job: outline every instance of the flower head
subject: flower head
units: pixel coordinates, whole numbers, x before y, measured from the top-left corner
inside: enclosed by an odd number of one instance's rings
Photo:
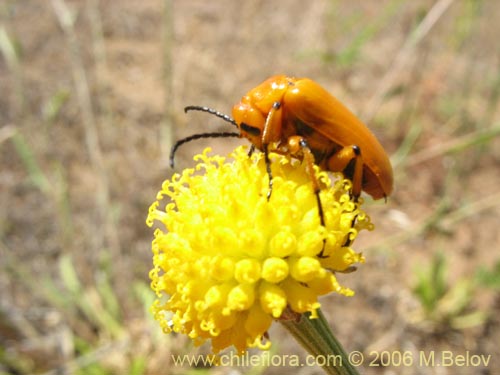
[[[165,332],[182,332],[199,344],[210,338],[215,353],[233,344],[240,352],[252,347],[268,348],[270,344],[265,338],[272,321],[283,317],[286,309],[299,314],[310,312],[313,319],[319,307],[318,296],[333,292],[349,296],[354,292],[338,284],[334,271],[347,271],[355,263],[363,262],[364,258],[349,247],[360,229],[372,229],[369,218],[360,208],[360,203],[351,199],[349,192],[351,184],[339,174],[333,183],[328,174],[315,168],[315,172],[322,187],[320,198],[324,213],[325,227],[321,226],[316,199],[305,163],[281,155],[271,154],[273,179],[272,197],[267,200],[268,180],[264,159],[259,152],[249,157],[243,146],[239,147],[229,157],[209,156],[209,149],[194,158],[200,163],[193,169],[188,169],[166,181],[149,211],[147,222],[151,227],[155,221],[160,221],[160,228],[156,229],[152,246],[154,268],[150,271],[151,285],[158,297],[151,309]]]

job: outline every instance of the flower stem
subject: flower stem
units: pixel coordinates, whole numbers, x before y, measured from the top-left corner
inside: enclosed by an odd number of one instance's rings
[[[333,335],[328,324],[322,312],[318,308],[318,318],[314,319],[310,319],[310,313],[306,313],[302,315],[299,321],[293,320],[280,320],[281,323],[309,353],[317,358],[317,360],[327,374],[340,375],[360,375],[350,362],[348,356],[339,342]]]

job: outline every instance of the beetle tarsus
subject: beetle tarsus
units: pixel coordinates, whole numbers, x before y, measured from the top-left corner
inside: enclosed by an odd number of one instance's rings
[[[255,151],[255,145],[252,144],[248,152],[248,157],[251,157]]]
[[[271,163],[269,158],[268,145],[263,145],[263,149],[266,167],[266,171],[268,175],[269,180],[268,189],[267,199],[269,202],[272,193],[273,181],[273,179],[271,167]]]

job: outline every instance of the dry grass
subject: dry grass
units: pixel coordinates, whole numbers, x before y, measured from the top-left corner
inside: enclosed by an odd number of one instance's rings
[[[223,129],[228,125],[202,114],[183,115],[182,108],[190,104],[208,105],[225,112],[248,90],[274,73],[313,77],[367,121],[393,158],[397,188],[386,204],[371,201],[367,208],[377,226],[376,232],[364,234],[356,244],[369,260],[354,274],[346,275],[341,281],[358,292],[354,298],[328,297],[322,301],[326,315],[347,350],[361,350],[371,360],[370,351],[409,351],[416,357],[421,352],[493,355],[488,367],[365,366],[364,373],[438,374],[492,374],[500,368],[499,321],[500,116],[498,105],[500,90],[500,6],[494,1],[466,0],[411,1],[407,0],[363,1],[277,1],[127,0],[120,1],[6,0],[0,6],[0,278],[0,373],[164,374],[188,371],[172,364],[170,353],[197,352],[180,336],[163,336],[146,311],[152,297],[148,289],[151,232],[145,225],[147,210],[162,182],[172,173],[166,160],[171,140],[208,129]],[[272,330],[276,353],[304,353],[278,328]],[[199,142],[180,150],[177,168],[192,165],[191,156],[209,143]],[[230,374],[231,368],[192,369],[192,372]],[[225,153],[234,145],[212,141],[216,152]],[[282,367],[253,369],[253,373],[282,373]],[[302,373],[319,373],[319,368],[302,368]]]

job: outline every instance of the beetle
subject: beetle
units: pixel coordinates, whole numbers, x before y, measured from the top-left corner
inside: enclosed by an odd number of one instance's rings
[[[179,146],[192,140],[211,137],[246,137],[251,143],[253,148],[261,150],[264,154],[269,181],[268,200],[272,192],[272,176],[269,157],[270,151],[288,155],[304,160],[307,164],[317,199],[321,222],[324,226],[324,217],[319,194],[319,184],[313,172],[312,164],[317,164],[321,169],[334,172],[342,172],[344,176],[352,181],[352,195],[357,200],[363,190],[376,200],[389,197],[393,189],[393,172],[389,158],[381,144],[365,124],[337,99],[317,83],[310,79],[289,77],[285,75],[277,75],[268,79],[247,93],[232,109],[232,117],[207,107],[191,106],[185,108],[186,112],[193,110],[204,111],[219,117],[237,127],[240,132],[217,132],[196,134],[176,142],[171,151],[170,163],[173,167],[174,155]]]

